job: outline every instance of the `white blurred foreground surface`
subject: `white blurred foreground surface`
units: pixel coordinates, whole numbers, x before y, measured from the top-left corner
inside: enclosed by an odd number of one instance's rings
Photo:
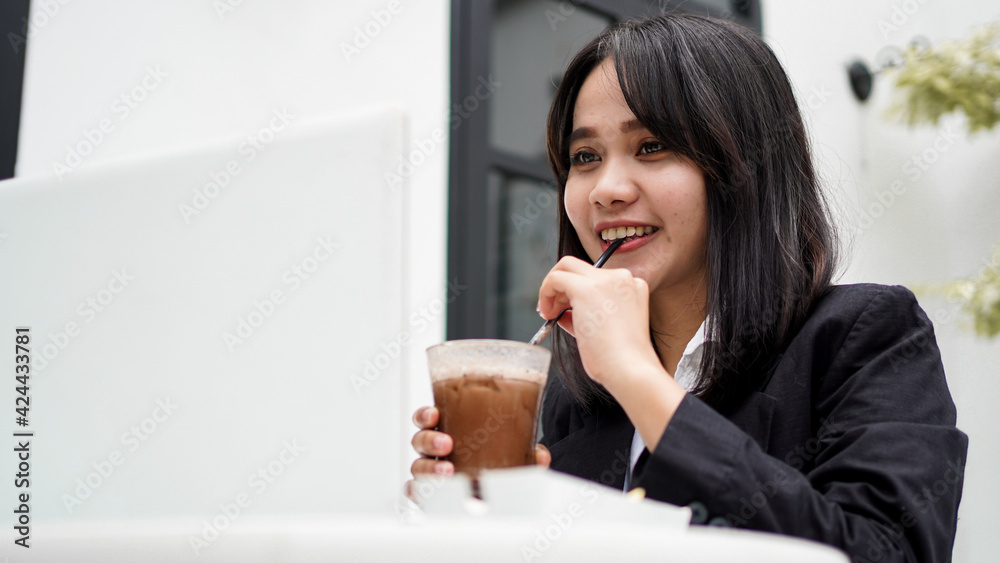
[[[185,523],[168,520],[122,524],[98,523],[46,526],[27,561],[83,560],[120,561],[394,561],[477,562],[548,561],[556,562],[649,560],[715,562],[844,563],[848,559],[837,550],[814,543],[776,535],[712,527],[687,527],[691,510],[653,501],[628,499],[618,490],[537,467],[487,472],[480,478],[485,501],[470,501],[467,479],[430,479],[417,486],[430,496],[425,503],[426,514],[400,506],[400,516],[323,517],[243,515],[237,507],[228,507],[231,523],[208,542],[191,536]]]
[[[187,525],[168,520],[154,524],[128,523],[47,526],[36,550],[18,561],[125,561],[166,562],[191,561],[207,562],[228,561],[255,562],[292,561],[433,561],[443,563],[538,561],[551,562],[654,560],[683,562],[844,563],[849,559],[834,549],[809,542],[779,536],[720,528],[693,528],[685,533],[667,532],[654,525],[625,524],[613,521],[579,522],[548,540],[545,527],[530,521],[503,521],[484,523],[473,521],[438,522],[407,526],[390,517],[282,518],[250,516],[196,555],[187,542]]]
[[[662,531],[685,532],[691,519],[691,509],[660,502],[625,496],[622,491],[572,476],[538,467],[519,467],[499,470],[483,471],[479,479],[480,494],[483,500],[473,498],[471,481],[461,473],[452,478],[422,477],[412,486],[421,500],[422,511],[430,521],[452,518],[476,517],[490,521],[498,519],[534,519],[545,525],[554,523],[562,529],[577,521],[611,521],[623,524],[650,524]]]

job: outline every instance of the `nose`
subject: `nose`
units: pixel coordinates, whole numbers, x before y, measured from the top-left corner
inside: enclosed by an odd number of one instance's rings
[[[617,159],[607,159],[601,167],[596,183],[590,194],[589,200],[593,204],[605,207],[611,207],[617,204],[630,204],[638,199],[639,191],[629,171],[627,164]]]

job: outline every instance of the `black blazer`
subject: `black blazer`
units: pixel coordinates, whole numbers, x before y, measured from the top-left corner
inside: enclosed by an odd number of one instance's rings
[[[842,549],[855,561],[950,562],[964,474],[968,437],[955,427],[956,411],[947,386],[931,323],[911,293],[902,287],[858,285],[832,287],[814,306],[809,318],[776,362],[766,382],[727,418],[692,395],[685,397],[649,459],[633,478],[633,485],[645,488],[648,497],[675,504],[693,506],[694,522],[738,526],[816,540]],[[552,468],[621,489],[628,467],[633,426],[618,404],[582,409],[558,378],[550,378],[543,405],[543,443],[552,451]]]

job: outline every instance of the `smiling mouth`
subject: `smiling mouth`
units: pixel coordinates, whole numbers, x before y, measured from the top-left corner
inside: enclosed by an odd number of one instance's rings
[[[656,227],[646,226],[638,227],[623,227],[611,228],[601,231],[600,235],[603,240],[609,242],[619,239],[625,239],[626,242],[646,236],[658,230]]]

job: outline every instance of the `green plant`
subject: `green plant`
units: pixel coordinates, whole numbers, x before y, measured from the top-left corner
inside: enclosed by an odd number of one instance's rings
[[[910,126],[925,123],[937,124],[941,117],[952,112],[965,113],[969,132],[990,131],[1000,123],[1000,20],[975,29],[966,39],[929,46],[911,46],[903,54],[903,63],[895,69],[895,85],[904,99],[896,103],[890,112],[902,116]],[[971,315],[973,328],[977,334],[991,338],[1000,334],[1000,243],[994,247],[993,259],[973,278],[914,288],[920,292],[940,295],[961,301],[963,310]]]
[[[933,294],[961,301],[961,308],[972,317],[972,329],[979,335],[992,338],[1000,334],[1000,243],[994,246],[992,258],[974,278],[914,287],[914,291],[919,294]]]
[[[903,117],[910,126],[922,123],[936,124],[943,115],[958,111],[966,114],[969,133],[992,130],[1000,121],[1000,20],[975,29],[965,40],[947,41],[931,46],[912,45],[904,51],[902,64],[894,69],[896,89],[903,95],[903,100],[896,103],[890,112]]]

